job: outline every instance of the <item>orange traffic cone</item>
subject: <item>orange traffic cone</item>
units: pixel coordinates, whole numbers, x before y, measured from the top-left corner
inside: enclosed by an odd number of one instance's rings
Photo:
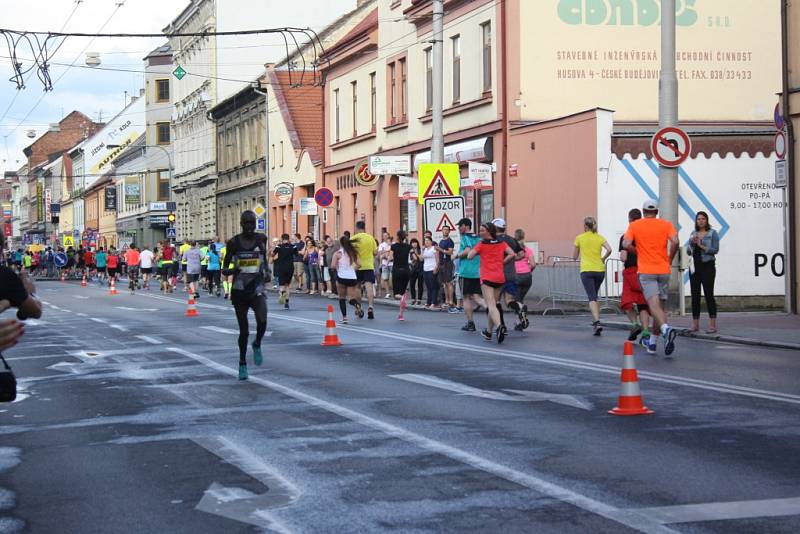
[[[109,286],[109,294],[112,295],[117,295],[118,293],[116,287],[115,279],[111,278]]]
[[[320,344],[323,346],[341,346],[342,344],[337,335],[335,331],[334,308],[330,303],[328,306],[328,318],[326,322],[326,333],[323,342]]]
[[[618,406],[608,412],[611,414],[623,416],[644,415],[655,413],[644,405],[639,385],[637,372],[633,355],[633,346],[632,342],[626,341],[624,347],[623,366],[621,374],[621,387],[618,402]]]
[[[87,278],[85,274],[84,274],[82,278],[81,285],[81,287],[87,287]]]
[[[185,316],[190,317],[194,317],[199,315],[199,314],[196,308],[196,304],[193,295],[190,295],[188,302],[188,307]]]

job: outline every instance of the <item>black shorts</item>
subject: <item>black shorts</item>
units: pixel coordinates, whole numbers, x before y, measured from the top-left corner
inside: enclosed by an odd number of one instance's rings
[[[151,268],[153,267],[146,268],[142,267],[141,269],[141,273],[144,274],[151,274],[153,269]]]
[[[505,282],[494,282],[486,280],[484,280],[483,282],[482,280],[482,285],[493,288],[497,289],[499,288],[503,288],[505,284]]]
[[[160,269],[160,273],[163,279],[164,278],[165,279],[170,277],[172,273],[173,263],[163,263]]]
[[[187,278],[189,282],[196,282],[200,279],[200,274],[198,273],[187,273]]]
[[[177,276],[180,268],[180,265],[177,263],[173,262],[171,265],[171,275],[173,276]]]
[[[181,272],[187,272],[187,264],[183,263],[182,262],[180,269],[181,267]]]
[[[367,269],[365,270],[360,270],[356,271],[357,279],[358,282],[362,282],[375,283],[376,279],[374,269]]]
[[[294,274],[293,266],[289,269],[284,269],[276,271],[275,275],[278,281],[278,284],[282,286],[287,286],[291,284],[292,278]]]
[[[207,277],[208,269],[207,265],[201,265],[201,274],[204,278]]]
[[[356,279],[346,279],[338,278],[337,276],[337,284],[339,284],[346,287],[354,287],[358,285],[359,281]]]
[[[480,280],[476,278],[460,278],[462,286],[462,293],[464,296],[471,295],[479,295],[482,293]]]
[[[118,270],[117,268],[113,268],[107,267],[106,270],[108,276],[116,276]]]
[[[446,261],[439,264],[438,277],[439,282],[442,284],[452,283],[454,276],[454,264],[450,261]]]

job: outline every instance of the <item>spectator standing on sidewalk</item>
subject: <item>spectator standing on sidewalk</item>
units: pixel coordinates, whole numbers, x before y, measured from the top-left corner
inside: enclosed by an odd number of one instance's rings
[[[658,219],[658,203],[652,199],[643,204],[643,218],[630,224],[624,236],[623,246],[630,251],[635,249],[638,259],[639,281],[654,320],[654,330],[651,334],[648,352],[655,351],[657,340],[656,333],[660,332],[665,341],[665,356],[671,356],[675,348],[674,340],[678,332],[667,324],[667,316],[661,302],[667,301],[672,262],[677,253],[679,244],[677,231],[670,221]]]
[[[336,270],[333,266],[333,256],[341,247],[340,243],[336,242],[327,234],[324,238],[326,247],[325,250],[325,255],[326,265],[328,266],[329,282],[328,290],[330,294],[338,295],[337,284],[337,275]]]
[[[631,329],[628,340],[633,342],[642,333],[640,344],[646,348],[649,348],[649,328],[650,318],[649,307],[642,291],[638,278],[638,260],[634,243],[630,250],[623,248],[624,236],[620,236],[620,259],[624,265],[621,301],[621,307],[631,322]],[[642,218],[641,210],[635,208],[629,211],[628,218],[629,224]]]
[[[449,236],[451,230],[448,225],[442,228],[443,239],[437,244],[436,249],[439,253],[438,264],[438,280],[440,287],[444,287],[444,293],[445,301],[442,309],[451,313],[457,313],[457,309],[455,303],[453,282],[455,269],[453,258],[455,243]]]
[[[296,233],[292,242],[295,252],[293,258],[294,276],[294,280],[297,285],[296,290],[298,292],[303,292],[304,263],[303,265],[303,249],[305,248],[305,244],[299,233]]]
[[[706,332],[710,334],[717,333],[717,307],[714,292],[714,287],[716,275],[716,256],[719,251],[719,237],[716,231],[710,226],[708,214],[702,210],[696,213],[695,228],[686,244],[686,251],[692,259],[692,271],[690,276],[692,311],[693,322],[690,331],[695,332],[699,331],[699,323],[701,311],[701,287],[706,301],[706,305],[709,316],[709,327]]]
[[[309,294],[312,295],[317,293],[319,289],[321,278],[320,268],[319,265],[320,253],[313,239],[307,239],[304,254],[304,267],[307,274],[307,284],[309,288]]]
[[[418,305],[422,302],[424,281],[422,253],[418,239],[412,238],[410,241],[410,254],[409,263],[410,277],[409,282],[412,301],[411,305]]]
[[[384,232],[382,236],[382,240],[378,247],[377,253],[380,264],[380,270],[378,274],[380,278],[380,289],[384,294],[384,298],[388,299],[391,298],[392,286],[392,275],[390,267],[390,261],[392,241],[389,232]]]
[[[588,216],[584,220],[584,232],[575,238],[573,259],[577,260],[579,256],[581,260],[580,271],[580,278],[589,301],[589,306],[593,319],[592,325],[595,336],[601,336],[602,330],[600,323],[600,308],[598,300],[598,293],[605,279],[606,271],[605,262],[612,252],[612,249],[605,238],[597,233],[598,226],[595,217]]]
[[[422,251],[423,273],[426,288],[427,298],[426,309],[431,310],[438,308],[439,300],[439,287],[437,281],[437,276],[439,267],[438,262],[439,254],[436,249],[432,237],[426,236],[424,240],[424,247]]]

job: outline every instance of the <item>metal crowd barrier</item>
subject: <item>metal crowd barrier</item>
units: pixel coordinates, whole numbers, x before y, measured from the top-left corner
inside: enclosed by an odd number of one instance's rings
[[[557,313],[563,314],[565,310],[556,303],[588,304],[588,300],[580,278],[580,261],[570,257],[550,256],[545,264],[537,267],[537,271],[545,271],[547,283],[546,293],[539,299],[538,304],[549,301],[551,305],[544,310],[544,315]],[[606,275],[603,287],[601,289],[600,301],[602,310],[620,311],[620,299],[622,291],[622,272],[625,265],[618,259],[609,259],[606,263]]]

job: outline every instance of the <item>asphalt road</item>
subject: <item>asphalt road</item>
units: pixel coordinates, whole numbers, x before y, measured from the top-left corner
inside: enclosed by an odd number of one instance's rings
[[[236,323],[230,304],[222,299],[201,297],[198,317],[186,317],[183,295],[108,293],[104,288],[41,282],[39,293],[46,303],[43,319],[29,324],[23,344],[5,353],[21,381],[22,399],[0,409],[0,532],[380,532],[800,532],[800,459],[798,453],[800,389],[798,353],[678,338],[674,361],[636,351],[643,396],[655,415],[626,418],[607,414],[616,403],[624,332],[608,330],[602,338],[592,338],[585,318],[536,318],[530,332],[513,334],[500,346],[459,330],[464,316],[413,310],[398,324],[395,310],[378,306],[375,318],[336,328],[344,346],[321,348],[327,300],[292,297],[292,311],[278,308],[273,295],[263,367],[250,366],[251,380],[237,381]]]

